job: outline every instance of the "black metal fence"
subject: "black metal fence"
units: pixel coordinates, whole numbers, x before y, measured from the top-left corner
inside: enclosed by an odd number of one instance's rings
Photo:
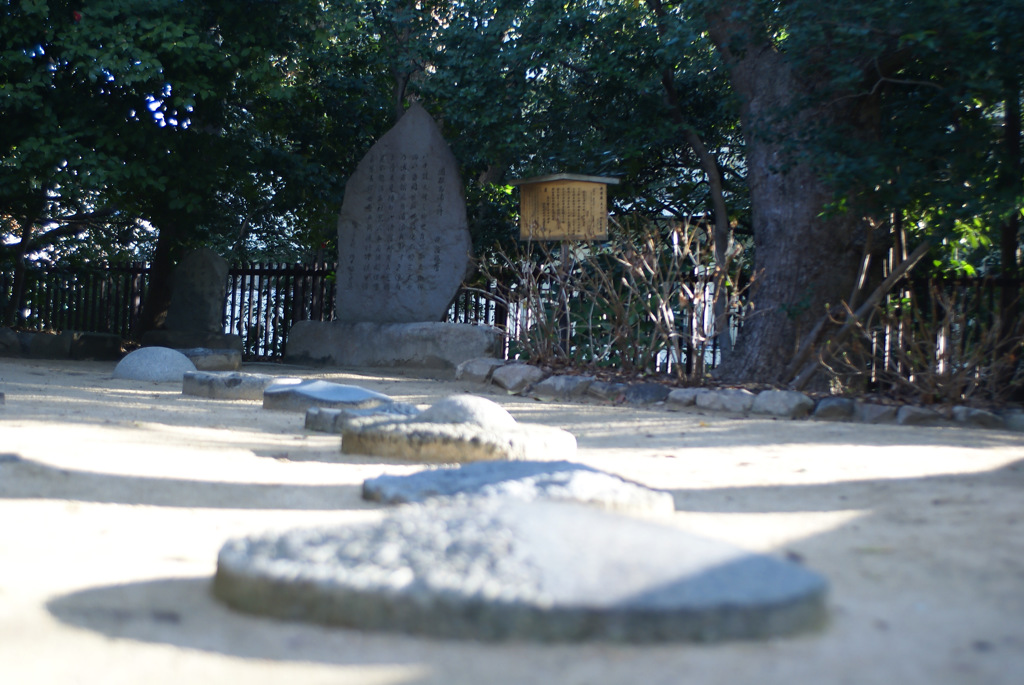
[[[250,361],[279,359],[284,356],[288,332],[294,323],[304,320],[327,321],[334,319],[334,268],[325,264],[308,266],[281,264],[253,264],[229,269],[225,318],[225,331],[241,336],[243,343],[243,358]]]
[[[140,263],[128,266],[103,268],[49,269],[26,269],[20,289],[16,287],[15,274],[11,271],[0,271],[0,314],[13,313],[13,326],[29,330],[73,330],[87,332],[115,333],[126,339],[132,339],[137,330],[149,280],[148,268]],[[16,290],[20,290],[17,302],[12,302]]]
[[[0,270],[0,312],[14,311],[14,326],[30,330],[69,330],[114,333],[129,341],[140,338],[139,323],[149,281],[148,266],[136,263],[132,266],[86,269],[27,269],[18,302],[11,302],[15,289],[13,273]],[[334,320],[334,265],[254,264],[232,267],[229,271],[223,331],[242,336],[244,360],[278,360],[284,356],[288,333],[293,323],[303,320]],[[904,298],[898,306],[909,309],[915,322],[935,317],[938,298],[963,310],[962,320],[973,326],[990,325],[998,312],[1019,312],[1024,298],[1024,279],[983,278],[947,280],[915,280],[889,298]],[[530,323],[525,309],[508,300],[509,286],[491,283],[477,287],[463,287],[456,296],[445,320],[454,322],[493,325],[507,332],[505,353],[509,353],[508,340],[515,340]],[[909,327],[888,325],[877,331],[876,350],[892,350],[908,344],[907,336],[915,334]],[[717,351],[712,347],[708,369],[717,362]]]

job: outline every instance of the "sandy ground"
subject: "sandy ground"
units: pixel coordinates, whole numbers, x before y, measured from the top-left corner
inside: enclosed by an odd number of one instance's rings
[[[246,370],[324,378],[361,385],[421,405],[462,390],[483,394],[504,404],[518,419],[570,429],[579,439],[579,461],[674,493],[678,511],[667,524],[757,550],[797,559],[830,578],[830,624],[819,633],[769,641],[711,645],[485,644],[311,626],[236,614],[211,599],[209,588],[219,547],[229,537],[294,526],[375,519],[383,510],[358,496],[362,479],[384,473],[413,473],[420,465],[341,455],[338,437],[304,432],[302,415],[264,411],[257,404],[182,397],[179,385],[114,380],[110,363],[9,360],[0,360],[0,498],[0,684],[51,683],[153,684],[168,683],[411,684],[598,683],[919,684],[1024,682],[1024,434],[961,428],[926,428],[764,420],[604,406],[539,403],[477,386],[395,372],[373,374],[262,366]]]

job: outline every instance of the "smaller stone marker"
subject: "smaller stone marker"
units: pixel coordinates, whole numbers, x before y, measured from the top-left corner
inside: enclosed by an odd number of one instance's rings
[[[142,337],[142,345],[147,346],[161,346],[176,349],[205,348],[237,350],[240,354],[242,347],[241,336],[224,333],[224,323],[228,269],[228,262],[210,248],[200,248],[189,253],[175,269],[173,275],[171,299],[163,329],[147,331]]]
[[[167,315],[166,326],[168,330],[222,334],[228,270],[228,262],[210,248],[200,248],[188,254],[174,270],[172,296]]]
[[[519,461],[515,462],[484,462],[465,464],[455,468],[432,469],[405,476],[384,475],[364,481],[362,492],[364,499],[391,504],[422,502],[432,498],[464,496],[483,497],[509,497],[524,501],[544,500],[577,502],[623,512],[669,514],[675,511],[674,499],[670,493],[649,488],[581,464],[566,461],[544,462]]]
[[[778,637],[818,628],[824,622],[827,585],[823,577],[799,565],[682,532],[674,528],[577,504],[517,501],[505,498],[474,498],[463,500],[439,500],[399,507],[379,523],[302,530],[227,541],[219,553],[213,595],[230,606],[249,613],[363,629],[396,631],[470,640],[603,641],[642,642],[689,641],[705,642]]]

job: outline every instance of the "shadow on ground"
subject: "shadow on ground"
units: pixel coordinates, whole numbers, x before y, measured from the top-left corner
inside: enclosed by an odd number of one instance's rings
[[[208,508],[337,511],[340,503],[353,503],[352,508],[369,509],[381,506],[361,500],[361,486],[347,484],[313,485],[242,483],[118,475],[57,468],[10,454],[0,455],[0,499],[54,499],[95,503],[153,506],[175,508]]]

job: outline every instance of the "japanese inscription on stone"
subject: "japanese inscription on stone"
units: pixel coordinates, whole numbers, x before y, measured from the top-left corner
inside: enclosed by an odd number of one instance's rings
[[[467,269],[471,244],[466,221],[465,204],[457,164],[434,121],[420,105],[414,103],[394,128],[384,135],[371,149],[348,182],[338,225],[339,264],[337,278],[337,318],[343,322],[373,321],[378,323],[441,321]]]

